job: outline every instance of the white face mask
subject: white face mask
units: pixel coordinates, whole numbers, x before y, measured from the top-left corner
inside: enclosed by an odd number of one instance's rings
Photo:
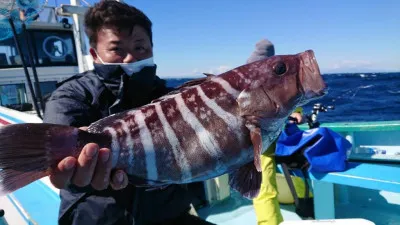
[[[152,57],[142,60],[130,63],[108,63],[103,61],[100,56],[96,53],[98,58],[103,65],[108,65],[121,66],[121,67],[128,76],[130,76],[134,73],[141,71],[144,67],[153,66],[155,65],[153,57]]]

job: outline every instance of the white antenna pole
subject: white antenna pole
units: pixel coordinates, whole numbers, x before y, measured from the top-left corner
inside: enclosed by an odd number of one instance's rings
[[[84,18],[84,16],[79,14],[74,13],[72,15],[74,23],[75,38],[77,57],[79,69],[79,73],[81,73],[89,69],[85,58],[84,57],[85,54],[87,54],[87,50],[85,42],[85,36],[83,24]],[[80,6],[81,4],[80,0],[70,0],[72,6]]]

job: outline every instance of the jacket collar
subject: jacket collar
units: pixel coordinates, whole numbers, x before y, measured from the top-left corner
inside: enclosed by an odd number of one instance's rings
[[[113,114],[122,110],[126,107],[120,104],[125,100],[130,96],[123,96],[126,95],[124,90],[129,82],[130,78],[119,65],[110,65],[104,66],[101,64],[94,64],[94,73],[96,74],[106,87],[115,97],[115,101],[109,109],[110,114]],[[156,89],[163,90],[161,89],[166,89],[165,81],[161,79],[155,75],[156,70],[156,66],[152,67],[147,67],[142,69],[142,72],[152,74],[154,74],[154,78],[153,82],[154,85],[151,92],[157,92]],[[153,94],[149,96],[142,96],[149,99]],[[138,102],[140,98],[136,100]]]

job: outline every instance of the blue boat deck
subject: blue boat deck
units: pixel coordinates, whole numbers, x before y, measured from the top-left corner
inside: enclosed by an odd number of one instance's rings
[[[8,223],[2,218],[0,218],[0,225],[8,225]]]
[[[396,193],[369,189],[348,186],[346,190],[342,185],[338,185],[335,189],[337,196],[335,200],[335,216],[337,219],[342,218],[361,218],[369,220],[373,222],[377,225],[396,225],[400,224],[400,194]],[[256,218],[253,206],[251,201],[242,197],[237,192],[232,192],[231,197],[216,204],[199,209],[198,212],[199,216],[207,220],[216,224],[229,225],[256,224]],[[32,188],[38,188],[45,192],[36,198],[31,191],[39,194],[38,190],[34,190],[30,189],[27,193],[31,193],[29,198],[20,193],[16,195],[20,204],[29,212],[30,219],[39,224],[57,224],[56,219],[58,207],[54,205],[59,199],[52,199],[56,194],[51,192],[51,190],[43,184],[34,184]],[[302,219],[294,212],[294,205],[281,205],[281,211],[285,221],[297,221]],[[345,190],[348,198],[343,198],[343,190]],[[45,205],[41,198],[49,198]],[[5,221],[0,219],[0,225],[6,225]],[[52,202],[54,204],[46,204]],[[29,225],[29,222],[24,223]]]
[[[361,218],[369,220],[373,222],[377,225],[395,225],[400,224],[400,185],[397,185],[397,189],[391,190],[398,179],[397,173],[386,173],[379,178],[384,178],[391,182],[385,186],[385,182],[380,185],[374,185],[374,182],[380,182],[380,180],[372,181],[366,175],[373,176],[377,175],[370,171],[375,165],[368,167],[368,164],[362,164],[358,169],[366,172],[358,171],[358,176],[364,174],[363,180],[369,180],[370,186],[361,182],[352,182],[358,179],[354,174],[347,184],[343,184],[347,179],[339,179],[344,175],[349,175],[355,172],[350,170],[343,173],[332,173],[322,178],[317,182],[330,181],[333,189],[332,193],[328,191],[321,194],[315,201],[319,201],[329,199],[329,195],[333,194],[333,203],[326,201],[320,205],[320,209],[329,213],[329,209],[333,207],[332,218],[317,218],[320,219],[326,219]],[[24,212],[18,212],[26,224],[56,224],[57,218],[59,199],[57,192],[49,186],[47,179],[42,179],[14,192],[7,197],[13,204],[22,208]],[[207,220],[216,224],[228,225],[245,224],[256,224],[256,218],[253,206],[251,201],[242,197],[236,192],[232,191],[230,197],[224,200],[209,206],[198,209],[199,216]],[[294,212],[294,205],[281,205],[281,211],[285,221],[297,221],[302,219]],[[377,173],[385,169],[375,168]],[[0,218],[0,225],[6,224]],[[10,213],[6,210],[6,215]],[[392,167],[391,171],[395,171]]]
[[[230,198],[227,199],[218,203],[198,210],[198,213],[201,218],[205,219],[210,222],[220,225],[234,225],[253,224],[257,224],[256,215],[251,201],[240,196],[237,192],[233,192]],[[294,205],[281,205],[281,212],[284,220],[302,220],[294,211],[295,208]]]
[[[396,225],[400,224],[400,168],[400,164],[392,164],[388,165],[371,162],[369,163],[352,163],[349,169],[341,173],[309,174],[312,184],[316,218],[321,219],[362,218],[372,221],[377,225]],[[6,218],[9,224],[57,224],[58,206],[60,202],[57,192],[47,184],[46,180],[40,180],[18,190],[4,198],[0,198],[1,209],[7,205],[11,208],[6,210]],[[352,141],[354,148],[361,145],[389,146],[400,153],[400,121],[388,121],[379,123],[349,123],[324,125],[341,134]],[[215,204],[198,210],[199,216],[217,224],[228,224],[232,225],[241,224],[256,224],[256,218],[252,202],[239,196],[238,193],[232,192],[230,197],[225,200]],[[281,205],[282,213],[285,221],[302,220],[294,212],[294,205]],[[13,123],[28,122],[26,115],[15,113],[19,118],[8,117],[8,110],[2,110],[0,116],[5,122]],[[20,222],[11,222],[7,216],[17,215]],[[0,225],[5,223],[0,217]]]
[[[336,185],[335,190],[337,194],[335,198],[335,219],[343,219],[360,218],[368,220],[378,225],[400,225],[400,194],[398,193],[347,186],[340,185]],[[207,220],[216,224],[227,225],[257,224],[254,210],[251,201],[243,198],[236,193],[232,193],[231,197],[216,204],[198,210],[199,216]],[[280,204],[281,212],[285,221],[298,221],[303,219],[294,212],[295,208],[292,204],[286,205]]]

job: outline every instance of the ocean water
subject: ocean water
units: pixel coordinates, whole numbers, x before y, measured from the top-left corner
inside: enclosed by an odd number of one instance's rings
[[[322,122],[377,121],[385,121],[400,120],[400,73],[350,73],[348,74],[326,74],[322,76],[329,88],[328,94],[322,98],[310,102],[303,107],[305,113],[310,113],[313,105],[319,103],[326,105],[334,106],[335,108],[326,112],[318,114],[318,121]],[[173,87],[177,86],[192,79],[186,78],[179,79],[167,79],[167,85]]]

